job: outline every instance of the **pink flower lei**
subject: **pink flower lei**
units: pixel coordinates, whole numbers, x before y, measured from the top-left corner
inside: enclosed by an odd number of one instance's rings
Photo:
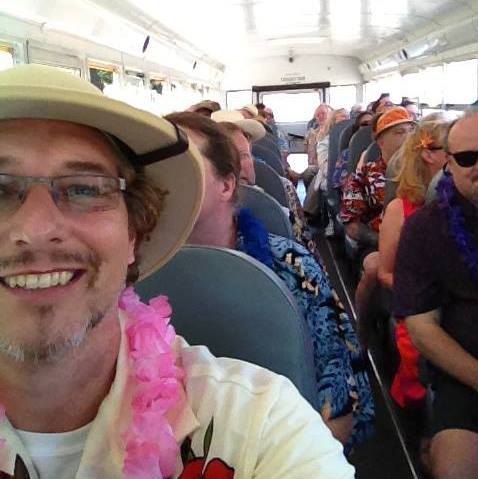
[[[180,394],[182,370],[176,366],[173,345],[176,335],[174,328],[169,323],[172,311],[166,296],[159,296],[151,300],[149,305],[142,303],[132,288],[126,288],[119,299],[119,307],[127,313],[126,333],[129,345],[129,355],[132,365],[132,374],[136,383],[135,391],[132,402],[132,418],[130,426],[124,435],[125,445],[125,458],[123,470],[129,479],[165,479],[173,475],[175,471],[179,448],[170,425],[166,417],[167,412],[176,406],[181,398]],[[0,403],[0,422],[6,419],[5,408]],[[0,448],[5,445],[5,439],[0,439]]]
[[[176,334],[169,322],[172,311],[166,296],[159,296],[151,300],[148,305],[142,303],[132,288],[127,288],[120,297],[119,307],[127,313],[126,333],[129,344],[129,355],[132,365],[132,373],[137,385],[132,402],[132,419],[129,429],[124,433],[125,451],[124,471],[129,479],[164,479],[173,475],[175,471],[179,448],[170,425],[166,417],[167,412],[176,406],[180,400],[182,370],[175,365],[175,355],[172,347]]]

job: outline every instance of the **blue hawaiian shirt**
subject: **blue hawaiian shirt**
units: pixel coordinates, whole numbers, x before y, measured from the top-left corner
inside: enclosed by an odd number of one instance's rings
[[[269,243],[273,258],[274,271],[282,279],[293,294],[310,330],[313,346],[317,385],[319,394],[320,412],[324,419],[332,419],[352,413],[354,418],[354,425],[351,439],[346,446],[346,452],[369,436],[373,430],[374,404],[366,368],[366,358],[358,340],[356,332],[335,291],[331,288],[328,276],[323,268],[306,248],[292,240],[268,233]],[[245,248],[243,237],[239,233],[236,249],[248,253]]]

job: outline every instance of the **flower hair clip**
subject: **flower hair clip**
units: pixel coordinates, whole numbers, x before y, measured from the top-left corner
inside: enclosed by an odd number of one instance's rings
[[[426,132],[425,132],[418,142],[414,148],[415,152],[416,151],[424,149],[429,149],[434,143],[434,139],[430,133]]]

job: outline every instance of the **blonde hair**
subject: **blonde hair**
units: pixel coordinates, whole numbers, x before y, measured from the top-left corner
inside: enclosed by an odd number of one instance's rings
[[[444,139],[447,129],[447,125],[445,122],[433,121],[421,122],[416,128],[408,137],[403,145],[403,150],[401,160],[402,166],[397,178],[398,184],[397,193],[397,197],[402,198],[406,198],[412,203],[418,205],[423,204],[430,179],[430,174],[426,164],[422,156],[423,151],[430,147],[440,146],[444,146]]]
[[[345,108],[340,108],[335,110],[331,110],[328,115],[327,119],[324,124],[320,129],[317,135],[317,141],[319,141],[326,137],[330,132],[331,128],[336,124],[336,119],[339,113],[343,111],[347,112]]]

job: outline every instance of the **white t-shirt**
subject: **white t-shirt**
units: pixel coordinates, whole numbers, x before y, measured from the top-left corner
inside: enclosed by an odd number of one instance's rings
[[[16,431],[29,454],[32,460],[40,479],[74,479],[78,470],[83,452],[87,436],[91,427],[91,423],[80,428],[70,432],[60,433],[34,433],[16,429]]]

